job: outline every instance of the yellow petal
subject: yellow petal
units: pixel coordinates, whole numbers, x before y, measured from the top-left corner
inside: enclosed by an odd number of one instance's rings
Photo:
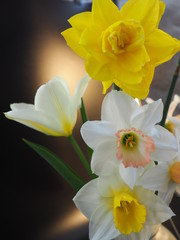
[[[163,30],[156,29],[149,35],[145,42],[145,44],[146,48],[151,60],[151,63],[156,65],[156,66],[169,60],[173,57],[173,55],[177,53],[180,49],[180,41],[175,38],[172,37],[168,34],[162,31]]]
[[[83,12],[78,14],[77,14],[73,16],[68,20],[72,27],[74,27],[79,30],[83,31],[86,27],[90,25],[92,21],[92,13],[90,12]]]
[[[150,65],[151,64],[146,64],[142,70],[142,77],[141,82],[136,84],[137,83],[132,84],[126,83],[119,83],[115,81],[115,84],[118,86],[131,96],[135,98],[144,99],[146,98],[149,92],[149,88],[153,78],[154,74],[154,66]]]
[[[80,31],[74,28],[68,28],[68,29],[64,31],[61,33],[63,37],[64,37],[66,41],[68,46],[72,48],[74,52],[76,52],[79,56],[83,58],[85,57],[87,53],[86,49],[84,49],[84,47],[79,44],[78,43],[80,39],[81,33]]]
[[[113,83],[113,81],[102,81],[103,87],[103,94],[105,94],[108,89]]]
[[[159,3],[159,17],[157,22],[157,26],[156,27],[158,28],[159,23],[163,14],[164,14],[165,10],[165,3],[161,1]]]
[[[140,83],[142,78],[143,74],[141,71],[137,72],[130,72],[129,70],[122,67],[121,62],[115,61],[109,62],[111,61],[107,58],[108,59],[103,58],[101,59],[99,58],[98,60],[92,57],[92,56],[88,56],[90,57],[85,61],[85,64],[86,70],[91,77],[96,80],[103,81],[103,82],[106,81],[116,82],[119,84],[116,84],[120,87],[121,82],[125,84],[136,84]]]
[[[91,26],[86,28],[82,33],[79,42],[79,44],[85,47],[87,51],[93,55],[97,53],[95,52],[99,52],[102,53],[101,48],[101,44],[100,39],[101,35],[100,34],[100,30],[98,26],[99,25],[93,24]]]
[[[159,22],[159,0],[130,0],[124,4],[120,10],[120,15],[121,19],[125,20],[126,19],[133,19],[139,22],[140,22],[144,29],[146,35],[147,34],[150,33],[157,25],[158,20]]]
[[[146,62],[150,61],[150,59],[148,54],[143,44],[142,47],[140,47],[134,51],[127,52],[123,53],[119,56],[119,60],[121,61],[123,67],[129,71],[133,72],[137,72],[140,71],[145,64]]]
[[[93,0],[92,9],[92,11],[94,22],[98,23],[102,28],[105,28],[117,21],[120,20],[119,10],[117,6],[112,2],[114,1],[108,0]]]
[[[86,59],[85,64],[85,66],[86,70],[91,77],[96,80],[102,81],[106,81],[110,80],[111,70],[111,64],[110,66],[109,61],[105,61],[105,59],[100,60],[100,61],[95,58],[91,56],[90,56]]]

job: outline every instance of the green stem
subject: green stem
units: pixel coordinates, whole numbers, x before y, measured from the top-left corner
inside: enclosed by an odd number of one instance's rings
[[[90,167],[90,166],[87,160],[79,146],[73,135],[70,135],[68,138],[70,141],[73,147],[80,159],[82,163],[88,172],[91,177],[92,177],[92,173]]]
[[[164,107],[162,121],[161,119],[160,125],[163,126],[165,125],[165,123],[167,116],[169,108],[169,107],[172,97],[175,87],[179,74],[180,70],[180,60],[179,58],[178,64],[176,68],[175,72],[172,79],[170,87],[168,93]]]

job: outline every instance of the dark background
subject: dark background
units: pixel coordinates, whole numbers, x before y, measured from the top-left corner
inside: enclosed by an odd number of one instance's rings
[[[72,240],[88,239],[88,228],[87,221],[77,211],[71,199],[73,198],[75,193],[67,183],[40,157],[27,146],[22,140],[23,137],[29,140],[46,146],[56,153],[75,169],[83,177],[88,180],[87,176],[80,164],[76,164],[79,160],[67,139],[63,137],[59,138],[49,137],[8,119],[4,117],[3,113],[9,110],[10,103],[19,102],[33,103],[35,93],[38,87],[49,80],[56,75],[63,75],[70,83],[73,90],[77,82],[85,73],[84,62],[66,46],[65,42],[59,34],[69,26],[66,20],[76,13],[91,9],[91,4],[81,4],[56,0],[32,0],[30,1],[4,1],[1,5],[1,38],[2,42],[1,47],[1,114],[1,130],[2,194],[2,229],[5,235],[4,239],[33,240],[55,240],[68,239]],[[151,88],[149,96],[155,99],[161,98],[165,100],[172,75],[175,69],[179,53],[170,61],[160,66],[156,72]],[[89,85],[84,97],[87,107],[89,118],[93,120],[100,118],[100,110],[102,99],[102,86],[98,82],[94,81]],[[163,27],[168,29],[170,33],[174,33],[174,36],[180,39],[179,30],[180,22],[172,20],[177,14],[177,10],[174,4],[173,12],[167,13],[166,18],[162,24]],[[172,209],[178,216],[172,218],[180,230],[179,219],[180,221],[179,199],[176,195],[171,204]],[[82,149],[85,150],[85,146],[79,133],[81,122],[79,114],[78,119],[74,134]],[[180,86],[179,79],[174,93],[180,94]],[[165,224],[173,232],[171,225],[167,221]],[[176,25],[174,29],[172,23]]]

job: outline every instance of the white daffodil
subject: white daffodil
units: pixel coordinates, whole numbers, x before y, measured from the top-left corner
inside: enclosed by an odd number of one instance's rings
[[[168,206],[157,196],[151,191],[136,185],[133,189],[132,189],[127,186],[120,176],[116,168],[114,168],[113,174],[105,177],[101,176],[84,185],[76,195],[73,200],[78,209],[89,219],[89,236],[90,240],[108,240],[115,239],[138,240],[149,240],[151,235],[153,226],[161,223],[171,218],[174,214]]]
[[[67,82],[63,78],[59,77],[55,77],[47,83],[41,86],[37,91],[35,97],[34,104],[19,103],[15,103],[10,105],[11,111],[5,113],[5,116],[10,119],[16,121],[36,130],[48,135],[57,136],[70,136],[76,122],[77,116],[77,110],[80,106],[82,97],[87,86],[89,80],[89,76],[87,75],[81,79],[78,84],[72,97]]]
[[[147,169],[144,172],[141,177],[137,180],[137,184],[149,189],[156,191],[156,189],[163,200],[167,202],[166,203],[170,204],[171,201],[174,194],[175,190],[179,193],[178,190],[180,186],[180,136],[178,130],[177,131],[176,129],[175,134],[177,141],[178,149],[178,153],[175,158],[169,159],[169,161],[165,162],[161,162],[157,165],[152,166]]]
[[[176,94],[175,94],[173,99],[171,103],[170,104],[166,120],[165,124],[165,128],[167,129],[174,134],[176,128],[180,134],[180,114],[174,116],[174,112],[178,104],[180,104],[180,97]],[[154,100],[148,97],[146,100],[147,103],[152,103],[153,101]]]
[[[163,105],[161,99],[152,103],[141,106],[131,97],[122,91],[117,91],[113,90],[105,96],[102,104],[101,117],[101,121],[88,121],[82,125],[81,132],[83,138],[87,145],[94,150],[92,157],[91,166],[93,172],[98,175],[107,175],[111,174],[111,168],[109,163],[114,163],[120,166],[119,170],[121,174],[122,163],[129,173],[129,174],[134,175],[134,181],[139,171],[141,171],[151,160],[158,161],[167,161],[176,155],[177,151],[176,141],[174,136],[169,131],[162,127],[157,125],[160,121],[162,117]],[[133,186],[133,180],[129,185]]]

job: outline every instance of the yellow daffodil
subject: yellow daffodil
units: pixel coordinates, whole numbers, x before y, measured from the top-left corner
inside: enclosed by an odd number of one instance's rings
[[[41,86],[37,91],[35,98],[34,104],[16,103],[10,105],[11,111],[5,113],[5,116],[10,119],[16,121],[34,129],[48,135],[55,136],[70,136],[76,122],[77,116],[77,111],[80,106],[82,97],[87,86],[89,80],[89,76],[87,75],[79,81],[73,96],[70,95],[70,90],[66,82],[63,78],[59,77],[55,77],[47,83]]]
[[[130,95],[137,98],[144,99],[148,94],[150,85],[153,78],[155,67],[171,59],[173,55],[177,53],[180,49],[180,41],[172,37],[162,30],[158,29],[158,25],[165,9],[165,4],[159,0],[130,0],[124,4],[120,10],[111,0],[93,0],[91,12],[86,12],[80,13],[68,19],[72,27],[62,32],[62,34],[69,46],[80,56],[85,59],[85,65],[87,73],[94,79],[102,82],[104,89],[104,93],[114,83]]]

